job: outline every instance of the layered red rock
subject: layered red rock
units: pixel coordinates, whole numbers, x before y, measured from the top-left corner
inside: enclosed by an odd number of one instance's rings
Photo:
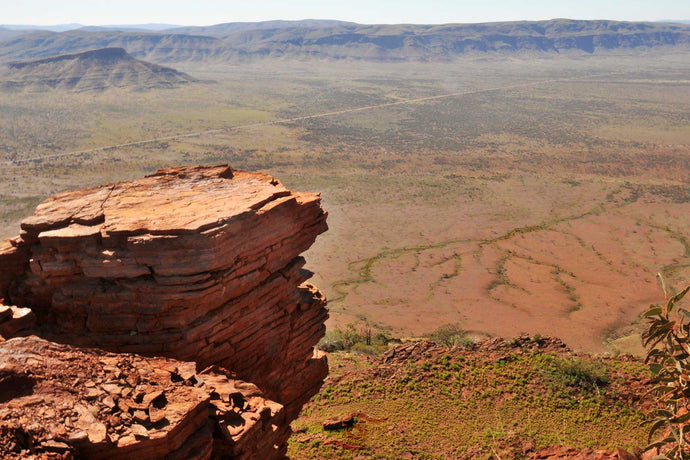
[[[287,419],[295,418],[301,407],[319,389],[328,369],[325,358],[313,358],[313,348],[325,331],[325,296],[305,281],[311,276],[299,254],[309,248],[318,234],[326,230],[326,217],[317,194],[291,192],[272,176],[233,170],[223,166],[171,168],[141,179],[55,195],[38,206],[34,215],[22,221],[22,235],[0,245],[0,296],[5,303],[33,309],[42,335],[54,341],[81,346],[196,362],[199,370],[214,364],[232,371],[236,377],[256,384],[267,397],[285,406]]]
[[[289,434],[282,405],[266,399],[256,386],[213,372],[197,374],[194,364],[161,358],[146,358],[131,354],[117,354],[94,350],[83,350],[33,337],[11,339],[0,344],[0,452],[3,458],[93,458],[130,460],[136,458],[202,459],[215,458],[274,458],[284,455],[282,448]]]
[[[11,305],[5,305],[0,302],[0,338],[9,337],[21,336],[30,334],[34,329],[36,325],[36,319],[33,311],[29,308],[24,308]]]

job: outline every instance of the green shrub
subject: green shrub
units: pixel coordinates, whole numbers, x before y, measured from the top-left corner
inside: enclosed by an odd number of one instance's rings
[[[665,305],[661,306],[652,304],[643,316],[649,320],[648,328],[643,335],[643,342],[647,350],[646,360],[654,377],[655,385],[650,392],[659,406],[647,423],[651,424],[649,434],[649,442],[658,430],[665,429],[663,437],[650,445],[645,449],[659,448],[666,452],[659,458],[682,459],[690,458],[690,413],[688,409],[690,402],[690,325],[687,321],[690,317],[690,312],[682,308],[676,308],[676,304],[690,291],[690,286],[669,299],[663,279],[659,274],[665,297]]]
[[[381,346],[385,346],[387,347],[389,343],[393,341],[393,338],[392,338],[388,336],[384,333],[380,332],[375,335],[373,339],[373,344],[376,345]]]
[[[363,343],[357,343],[351,347],[351,352],[369,356],[376,356],[382,353],[386,350],[385,345],[383,349],[380,345],[367,345]]]
[[[329,353],[337,351],[345,350],[345,342],[340,331],[336,329],[337,330],[327,330],[325,335],[319,342],[316,347],[318,349]]]
[[[372,328],[367,326],[357,329],[356,324],[350,324],[343,328],[337,328],[332,330],[328,330],[325,335],[317,345],[317,349],[328,352],[347,351],[354,351],[362,354],[371,355],[377,355],[382,353],[387,350],[389,343],[395,340],[383,332],[379,332],[374,335]]]
[[[600,363],[593,362],[578,358],[571,359],[569,358],[554,358],[553,365],[548,371],[549,377],[558,384],[565,387],[588,390],[596,390],[609,384],[610,380],[606,374]]]
[[[437,344],[449,347],[458,346],[465,346],[468,342],[471,343],[472,341],[466,337],[466,332],[458,326],[453,324],[446,324],[439,327],[429,335],[429,339]]]

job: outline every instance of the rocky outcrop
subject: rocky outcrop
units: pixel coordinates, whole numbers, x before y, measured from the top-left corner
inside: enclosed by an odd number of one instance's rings
[[[31,309],[5,305],[0,303],[0,340],[4,337],[11,337],[27,335],[33,331],[36,325],[35,322],[36,318]]]
[[[130,354],[116,354],[95,350],[83,350],[30,337],[11,339],[0,344],[0,451],[5,459],[33,458],[106,458],[116,460],[167,458],[171,459],[228,458],[269,458],[281,456],[289,431],[281,428],[286,425],[285,413],[282,405],[266,399],[257,387],[248,383],[229,379],[221,373],[208,372],[197,374],[194,364],[161,358],[146,358]]]
[[[310,247],[318,234],[326,230],[326,217],[317,194],[291,192],[269,175],[235,171],[225,166],[212,168],[194,167],[165,169],[143,179],[55,195],[38,206],[34,215],[22,221],[22,235],[0,246],[0,295],[6,303],[28,308],[36,315],[38,333],[49,340],[81,347],[97,347],[111,352],[158,356],[196,362],[198,370],[212,365],[232,371],[232,377],[256,384],[267,398],[283,405],[286,421],[295,418],[302,406],[319,389],[327,373],[327,360],[313,356],[313,347],[325,333],[325,298],[315,287],[305,282],[312,274],[302,268],[305,261],[298,255]]]

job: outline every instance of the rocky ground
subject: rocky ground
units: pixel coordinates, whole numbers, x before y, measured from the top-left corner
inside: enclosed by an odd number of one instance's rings
[[[3,458],[104,458],[119,459],[142,458],[209,458],[212,452],[219,458],[223,452],[229,458],[255,458],[255,454],[275,456],[276,445],[282,445],[289,434],[275,435],[286,422],[283,406],[264,398],[260,390],[252,384],[230,379],[220,370],[197,373],[194,363],[83,349],[53,343],[34,337],[11,339],[0,344],[0,450]]]

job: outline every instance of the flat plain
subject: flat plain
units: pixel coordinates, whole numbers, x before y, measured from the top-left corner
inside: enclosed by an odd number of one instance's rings
[[[650,303],[664,300],[656,274],[661,273],[671,291],[690,283],[690,67],[687,53],[659,53],[554,57],[520,55],[486,58],[476,57],[441,63],[379,63],[352,61],[271,59],[230,65],[175,66],[201,81],[181,88],[141,92],[118,89],[81,93],[68,91],[3,93],[0,102],[0,237],[18,234],[20,220],[39,202],[57,191],[128,179],[171,165],[228,163],[235,168],[270,172],[294,190],[321,191],[331,227],[306,255],[315,283],[330,297],[330,327],[372,327],[400,337],[421,336],[448,322],[479,336],[491,335],[510,337],[523,333],[557,336],[577,350],[639,353],[640,314]]]

